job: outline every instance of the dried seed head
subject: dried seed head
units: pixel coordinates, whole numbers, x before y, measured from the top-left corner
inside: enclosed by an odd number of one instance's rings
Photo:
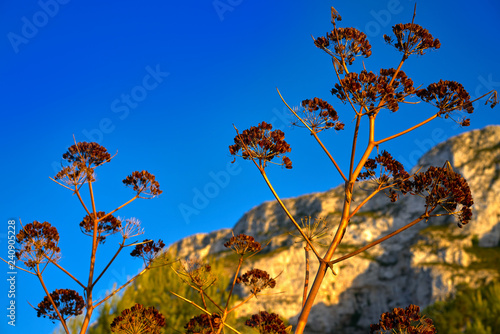
[[[234,138],[234,145],[229,146],[229,150],[231,155],[243,157],[245,159],[258,161],[260,167],[265,168],[268,162],[272,162],[275,157],[282,157],[282,162],[277,164],[283,165],[288,169],[292,168],[291,160],[283,155],[291,150],[290,146],[284,139],[284,133],[280,130],[276,130],[272,131],[272,125],[262,121],[258,126],[254,126],[249,129],[245,130]]]
[[[69,289],[57,289],[53,292],[50,295],[60,314],[65,320],[72,316],[76,316],[82,314],[85,304],[83,299],[76,291]],[[53,306],[51,302],[46,295],[43,300],[39,303],[37,309],[36,307],[38,317],[47,317],[52,320],[59,320],[58,315]]]

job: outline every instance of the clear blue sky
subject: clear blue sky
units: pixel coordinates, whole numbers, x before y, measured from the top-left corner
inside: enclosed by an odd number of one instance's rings
[[[295,169],[269,168],[269,177],[283,198],[330,189],[340,183],[339,177],[306,132],[288,127],[289,117],[275,90],[277,86],[291,106],[316,96],[327,100],[335,106],[346,126],[343,132],[326,132],[321,135],[345,169],[352,133],[352,112],[328,93],[336,82],[330,58],[313,45],[311,35],[318,37],[330,30],[330,6],[334,5],[343,17],[342,26],[353,26],[366,31],[373,48],[373,56],[364,60],[367,68],[374,71],[397,66],[400,55],[383,41],[383,33],[390,33],[392,24],[411,22],[414,2],[405,0],[373,1],[248,1],[242,0],[114,2],[63,0],[36,1],[1,1],[0,6],[0,32],[1,138],[3,191],[0,195],[3,221],[0,225],[0,255],[6,257],[7,220],[13,217],[27,223],[37,220],[49,222],[57,227],[61,236],[62,265],[84,281],[88,270],[90,238],[81,234],[78,225],[85,214],[76,197],[49,179],[75,136],[78,141],[97,141],[112,153],[118,152],[112,162],[97,170],[98,181],[95,188],[98,210],[110,211],[134,195],[120,181],[134,170],[147,170],[156,175],[164,192],[159,198],[135,202],[117,215],[140,218],[146,231],[144,238],[162,239],[168,244],[188,235],[230,227],[248,210],[272,197],[254,166],[245,160],[231,166],[228,148],[234,137],[233,123],[241,130],[265,120],[284,130],[292,149],[290,156]],[[447,1],[419,1],[416,21],[441,40],[442,48],[422,57],[411,57],[403,68],[417,85],[426,85],[442,78],[461,82],[473,97],[500,86],[500,22],[500,5],[495,1]],[[463,131],[500,123],[499,111],[478,103],[470,127],[463,130],[441,119],[385,147],[409,168],[431,146]],[[17,320],[15,329],[7,325],[5,305],[8,301],[5,279],[0,279],[1,333],[49,333],[55,327],[47,320],[38,318],[27,302],[36,305],[44,296],[35,277],[19,272],[16,283]],[[434,110],[428,105],[414,109],[403,107],[395,114],[385,113],[377,130],[377,138],[392,134],[428,117]],[[124,252],[98,287],[99,294],[137,272],[143,263],[129,259],[129,250]],[[56,270],[48,269],[46,279],[49,289],[78,287]],[[98,253],[101,267],[111,257],[119,240],[117,236],[108,240]]]

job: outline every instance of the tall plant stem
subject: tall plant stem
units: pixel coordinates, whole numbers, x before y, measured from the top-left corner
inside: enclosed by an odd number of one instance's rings
[[[94,195],[93,193],[92,182],[88,179],[89,190],[92,207],[92,213],[94,225],[93,228],[93,236],[91,253],[90,262],[89,274],[87,288],[85,289],[86,293],[86,312],[84,320],[81,327],[80,334],[86,333],[87,328],[90,322],[90,319],[94,309],[92,297],[93,298],[92,290],[93,292],[93,278],[95,263],[95,257],[98,243],[97,239],[98,229],[98,223],[97,214]]]
[[[305,276],[304,285],[303,296],[302,307],[304,307],[307,297],[308,288],[309,284],[310,269],[309,258],[309,247],[307,244],[304,248],[305,252],[305,262],[306,266],[305,271]]]
[[[227,299],[225,309],[227,310],[233,292],[234,286],[235,286],[237,277],[243,261],[244,260],[243,257],[240,257],[237,269],[234,276],[232,285]]]
[[[333,240],[327,252],[320,262],[319,268],[305,304],[299,317],[297,326],[295,332],[297,334],[303,333],[311,310],[328,268],[331,266],[329,262],[332,258],[336,249],[340,243],[345,232],[350,219],[350,210],[352,194],[354,183],[361,170],[372,151],[374,147],[374,134],[375,116],[369,116],[369,123],[370,127],[369,132],[369,141],[367,147],[356,168],[350,176],[349,180],[346,185],[343,209],[340,223]]]

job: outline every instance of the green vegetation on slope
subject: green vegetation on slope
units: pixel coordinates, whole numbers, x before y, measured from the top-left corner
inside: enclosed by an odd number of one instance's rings
[[[147,307],[153,306],[164,315],[167,323],[164,333],[183,333],[185,324],[193,317],[203,312],[169,292],[172,291],[198,304],[203,306],[199,293],[183,282],[176,273],[172,270],[171,266],[178,268],[180,263],[176,262],[171,264],[157,267],[147,272],[132,283],[119,297],[115,297],[98,307],[99,316],[89,329],[87,334],[111,334],[110,325],[115,317],[119,315],[123,310],[131,307],[137,303],[142,304]],[[208,294],[224,308],[228,293],[227,289],[233,277],[235,268],[222,267],[225,261],[215,261],[209,260],[212,269],[212,273],[218,277],[217,282],[208,289]],[[228,323],[244,330],[244,322],[236,324],[235,317],[230,315]],[[69,320],[69,327],[77,328],[82,319],[77,318]],[[176,258],[170,251],[166,256],[172,262]],[[217,312],[216,308],[212,304],[208,305],[210,312]],[[231,301],[236,302],[234,296]]]
[[[431,318],[440,334],[456,334],[460,333],[471,334],[490,334],[499,333],[500,325],[500,281],[495,281],[478,289],[472,289],[464,286],[460,287],[454,297],[442,302],[438,302],[424,310],[424,314]]]

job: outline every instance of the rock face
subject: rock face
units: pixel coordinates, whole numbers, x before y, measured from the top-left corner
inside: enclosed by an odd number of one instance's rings
[[[366,333],[371,323],[377,322],[381,314],[395,308],[415,304],[423,308],[452,294],[461,282],[475,287],[498,277],[498,271],[473,265],[479,260],[469,251],[473,244],[480,247],[500,247],[500,126],[490,126],[483,129],[462,134],[438,145],[421,158],[417,167],[442,166],[447,159],[451,162],[455,171],[459,172],[468,180],[474,199],[473,220],[461,229],[457,227],[453,217],[434,218],[426,222],[421,222],[407,230],[359,255],[334,265],[337,277],[329,273],[325,279],[309,318],[307,333]],[[276,288],[270,291],[271,295],[253,299],[239,310],[241,316],[252,314],[259,310],[273,311],[290,320],[292,325],[296,321],[300,311],[305,266],[303,245],[287,232],[293,231],[292,225],[276,202],[266,202],[245,213],[233,228],[234,234],[244,233],[253,236],[259,241],[271,240],[262,255],[242,269],[257,268],[265,270],[274,277],[278,275]],[[423,213],[423,202],[416,196],[404,197],[392,204],[385,195],[377,195],[370,201],[353,217],[335,258],[383,236],[408,223]],[[324,217],[330,226],[329,232],[331,236],[336,231],[343,201],[343,186],[326,192],[306,195],[283,201],[298,222],[303,216]],[[222,245],[231,235],[230,228],[206,234],[188,237],[175,244],[180,256],[188,256],[193,254],[222,256],[226,250]],[[353,195],[354,206],[369,194],[358,188]],[[311,256],[311,285],[317,268],[316,260]]]

